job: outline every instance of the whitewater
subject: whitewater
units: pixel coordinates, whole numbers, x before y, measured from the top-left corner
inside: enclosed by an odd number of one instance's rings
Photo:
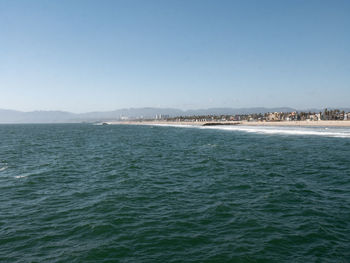
[[[215,130],[219,130],[235,132],[243,132],[260,134],[271,135],[283,135],[306,136],[322,136],[327,137],[346,138],[350,138],[350,128],[330,127],[296,127],[266,126],[256,126],[234,125],[202,126],[194,125],[185,125],[163,124],[153,124],[153,126],[167,127],[190,128],[204,129]]]

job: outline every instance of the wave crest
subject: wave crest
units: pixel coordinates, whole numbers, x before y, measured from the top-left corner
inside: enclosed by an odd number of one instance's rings
[[[346,138],[350,138],[350,129],[342,128],[335,128],[327,127],[329,128],[319,127],[311,127],[313,128],[307,127],[278,127],[248,126],[227,126],[225,127],[219,126],[217,127],[200,127],[207,129],[214,129],[234,131],[240,131],[252,133],[276,135],[288,135],[311,136],[320,136],[331,137]]]

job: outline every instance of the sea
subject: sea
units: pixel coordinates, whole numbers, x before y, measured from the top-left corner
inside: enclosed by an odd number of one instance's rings
[[[0,262],[183,262],[350,262],[350,128],[298,127],[248,127],[243,126],[207,127],[152,125],[36,124],[0,125]]]

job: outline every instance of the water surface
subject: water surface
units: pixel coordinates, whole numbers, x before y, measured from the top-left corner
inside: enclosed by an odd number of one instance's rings
[[[250,128],[256,131],[232,128],[190,128],[117,125],[113,126],[67,125],[0,125],[0,262],[350,262],[350,145],[349,130],[333,128],[329,131],[318,128],[309,128],[304,132],[293,132],[293,128],[282,128],[282,133],[270,128]]]

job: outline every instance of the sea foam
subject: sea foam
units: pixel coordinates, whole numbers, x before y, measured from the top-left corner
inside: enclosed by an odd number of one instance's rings
[[[172,127],[187,128],[192,128],[209,129],[231,131],[237,131],[242,132],[262,134],[271,135],[283,135],[306,136],[318,136],[329,137],[346,138],[350,138],[350,128],[328,127],[294,127],[264,126],[259,126],[229,125],[208,126],[188,125],[164,124],[152,124],[152,126]]]
[[[0,162],[0,172],[4,171],[8,168],[8,164],[5,162]]]
[[[319,127],[275,127],[253,126],[215,126],[203,127],[200,128],[209,129],[214,129],[232,131],[241,131],[243,132],[254,133],[272,135],[286,135],[309,136],[320,136],[331,137],[346,138],[350,138],[350,129],[342,128],[333,128],[327,127],[329,128]]]
[[[29,175],[23,175],[19,176],[15,176],[16,179],[23,178],[27,177]]]

